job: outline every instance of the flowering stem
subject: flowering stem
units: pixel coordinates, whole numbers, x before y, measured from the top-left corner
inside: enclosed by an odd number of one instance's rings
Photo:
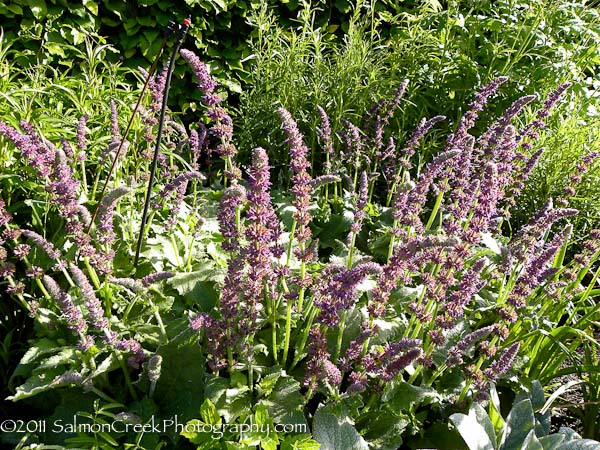
[[[343,340],[343,334],[345,330],[345,326],[347,314],[347,310],[343,310],[341,314],[340,321],[338,327],[338,333],[335,352],[334,356],[334,360],[337,360],[341,352],[341,348]],[[347,265],[347,269],[351,269],[352,267],[354,250],[355,246],[356,236],[356,232],[352,232],[351,236]]]
[[[159,310],[152,301],[153,300],[148,299],[149,302],[160,330],[164,343],[168,343],[168,338],[166,330],[160,314]],[[150,291],[165,299],[167,298],[154,286],[150,288]]]
[[[286,315],[285,336],[284,347],[284,351],[282,359],[282,365],[285,365],[287,359],[289,348],[290,339],[291,331],[291,320],[292,300],[288,298],[287,300]]]
[[[335,352],[334,356],[334,360],[337,360],[340,356],[343,339],[343,334],[344,334],[347,315],[347,310],[343,310],[341,314],[340,321],[338,325],[338,333]]]
[[[291,371],[297,364],[299,362],[308,339],[309,332],[312,326],[315,316],[316,318],[317,309],[312,306],[308,310],[308,314],[306,323],[303,329],[301,341],[291,366],[289,370]]]
[[[170,240],[173,251],[174,252],[175,260],[177,267],[182,267],[181,262],[179,256],[179,251],[173,234],[170,234]]]
[[[86,172],[85,161],[83,160],[82,159],[81,164],[82,181],[83,189],[87,200],[88,199],[89,201],[88,194],[88,189]],[[91,227],[91,224],[87,225]]]
[[[289,346],[291,331],[291,316],[292,300],[288,298],[287,300],[286,315],[285,335],[284,346],[284,351],[282,361],[282,365],[285,365],[287,357],[289,350]],[[293,241],[297,224],[297,222],[294,218],[292,225],[290,233],[286,259],[286,266],[290,267],[289,266],[291,260],[292,248]]]
[[[88,257],[84,257],[84,264],[86,267],[88,273],[96,290],[100,290],[100,281],[95,271],[91,266]]]
[[[92,387],[90,391],[94,393],[104,400],[110,403],[116,404],[120,404],[120,403],[95,387]],[[61,447],[56,447],[59,448],[63,448]],[[46,447],[44,448],[48,448],[50,447]]]
[[[22,294],[20,294],[20,293],[16,295],[19,300],[24,308],[26,310],[30,312],[31,310],[30,306],[24,298]],[[48,300],[50,297],[48,293],[41,282],[37,284],[43,291],[44,295]],[[8,276],[9,285],[14,288],[16,287],[16,283],[11,275]],[[37,282],[40,279],[36,279]]]
[[[444,192],[442,191],[443,192],[439,192],[437,196],[436,201],[430,215],[427,223],[424,230],[428,231],[431,227],[437,215],[443,199]]]
[[[278,364],[277,338],[277,329],[276,325],[277,317],[277,307],[281,300],[284,293],[280,293],[278,299],[271,298],[272,303],[271,310],[272,335],[272,354],[274,358],[275,363]]]
[[[468,378],[465,382],[465,386],[461,392],[461,393],[457,401],[459,403],[461,403],[467,395],[472,383],[473,382],[469,379]],[[475,367],[476,370],[479,370],[487,357],[481,356],[478,361]],[[490,341],[490,346],[491,346],[495,345],[498,340],[498,336],[494,336]]]
[[[123,356],[118,354],[115,351],[115,355],[123,372],[125,380],[126,383],[129,391],[135,401],[138,401],[138,397],[131,383],[131,380],[128,369],[127,369],[125,361],[123,360]]]

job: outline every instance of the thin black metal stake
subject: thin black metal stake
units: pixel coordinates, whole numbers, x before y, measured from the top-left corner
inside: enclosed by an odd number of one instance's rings
[[[134,268],[137,269],[141,248],[143,244],[144,234],[148,217],[148,212],[153,186],[158,160],[165,116],[167,105],[169,89],[176,56],[188,30],[191,22],[190,18],[184,20],[183,25],[178,25],[178,40],[174,46],[170,61],[168,66],[163,96],[161,112],[159,121],[155,147],[145,200],[140,230],[139,234],[134,262]]]
[[[168,39],[168,35],[166,35],[163,40],[156,56],[150,68],[141,92],[127,125],[122,138],[116,151],[105,183],[98,199],[97,204],[87,229],[87,233],[89,234],[97,215],[111,178],[116,167],[116,165],[123,147],[123,145],[126,140],[133,123],[133,121],[138,110],[146,90],[155,71],[160,57]]]

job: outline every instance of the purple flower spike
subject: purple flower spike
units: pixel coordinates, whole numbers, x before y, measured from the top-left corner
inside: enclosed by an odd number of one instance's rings
[[[104,311],[100,302],[96,296],[93,288],[85,274],[75,265],[70,263],[69,268],[75,282],[80,289],[82,295],[85,301],[86,308],[87,308],[93,325],[100,330],[106,329],[108,325],[108,319],[104,317]]]
[[[199,88],[207,95],[212,94],[217,85],[217,84],[210,75],[208,69],[207,65],[200,61],[200,60],[192,51],[185,49],[181,49],[180,53],[183,58],[189,65],[192,69],[197,80],[198,80]]]
[[[67,320],[68,328],[79,334],[84,334],[86,329],[85,321],[78,307],[73,302],[70,296],[61,289],[54,279],[47,275],[44,274],[43,281],[50,296],[57,304],[62,313]]]
[[[298,226],[295,237],[301,243],[308,241],[311,236],[311,231],[308,225],[311,219],[311,216],[308,210],[310,202],[311,188],[310,184],[312,179],[308,171],[310,164],[307,158],[308,153],[308,149],[305,144],[296,123],[289,112],[284,108],[279,108],[278,113],[282,122],[282,127],[287,137],[287,142],[290,148],[290,166],[294,174],[291,179],[292,185],[291,191],[294,195],[294,199],[293,204],[296,209],[294,217],[297,222]]]
[[[171,278],[175,276],[175,272],[162,271],[164,272],[158,272],[146,276],[141,279],[141,282],[144,287],[146,287],[152,284]]]
[[[327,156],[327,159],[325,165],[325,174],[330,174],[332,167],[332,160],[335,158],[332,137],[332,132],[329,118],[327,114],[324,109],[319,106],[317,106],[321,122],[321,126],[318,130],[323,146],[324,152]]]
[[[511,368],[520,346],[519,342],[515,342],[515,343],[505,350],[498,360],[494,361],[488,368],[484,370],[484,374],[487,376],[490,381],[496,381]]]
[[[112,190],[106,194],[99,208],[98,215],[98,241],[102,243],[112,244],[116,237],[113,227],[113,216],[116,205],[120,198],[131,192],[131,188],[125,186],[121,186]]]
[[[222,196],[217,215],[217,219],[219,223],[219,227],[223,240],[222,246],[225,251],[237,252],[239,248],[240,231],[237,225],[237,210],[241,208],[246,202],[246,191],[243,186],[236,184],[226,189]]]
[[[77,147],[81,152],[85,151],[87,147],[86,136],[86,126],[89,116],[86,112],[79,120],[77,130]]]

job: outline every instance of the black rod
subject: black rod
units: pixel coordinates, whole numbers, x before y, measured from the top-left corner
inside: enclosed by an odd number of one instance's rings
[[[165,116],[171,79],[174,66],[175,59],[189,27],[190,19],[186,19],[179,29],[179,37],[173,49],[172,55],[168,66],[164,90],[160,117],[159,122],[155,148],[145,200],[140,229],[134,262],[134,269],[137,269],[140,253],[144,238],[144,233],[148,216],[148,212],[158,160]]]

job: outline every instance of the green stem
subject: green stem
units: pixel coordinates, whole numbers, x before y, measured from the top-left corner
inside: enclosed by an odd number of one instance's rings
[[[291,299],[287,299],[286,315],[285,336],[284,347],[284,351],[281,363],[284,367],[287,360],[288,353],[291,333],[291,317],[292,303]]]
[[[444,192],[442,191],[443,192],[439,192],[436,198],[436,201],[430,215],[427,223],[424,230],[428,231],[431,227],[437,215],[443,199]]]
[[[129,391],[132,397],[135,401],[138,401],[138,397],[133,387],[131,382],[131,378],[125,362],[122,355],[120,355],[115,352],[115,356],[116,356],[123,373]]]

